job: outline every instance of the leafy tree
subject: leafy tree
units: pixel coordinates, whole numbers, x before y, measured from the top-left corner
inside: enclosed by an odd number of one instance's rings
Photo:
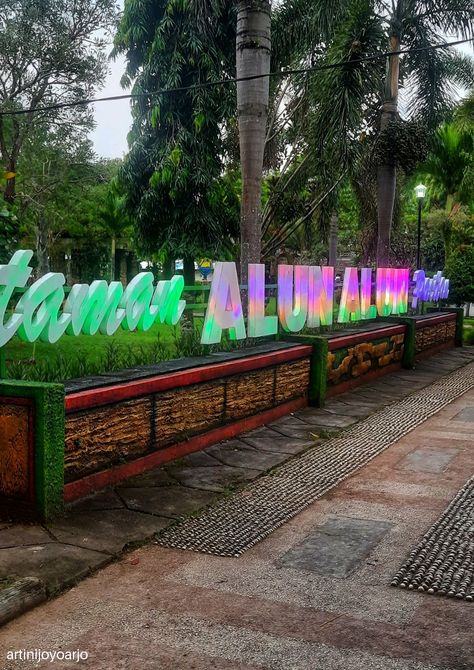
[[[18,215],[23,235],[31,233],[36,251],[37,272],[40,277],[50,270],[49,255],[52,242],[65,232],[76,195],[90,183],[90,167],[94,160],[91,144],[86,138],[87,130],[80,126],[72,133],[66,128],[61,126],[47,130],[44,126],[40,125],[33,129],[25,139],[19,159],[16,186],[16,199]]]
[[[450,256],[446,264],[446,275],[450,280],[450,299],[456,304],[461,305],[466,302],[474,302],[474,245],[464,245],[455,250]]]
[[[234,221],[225,219],[222,198],[231,198],[234,192],[226,190],[227,183],[222,179],[223,163],[223,124],[235,109],[235,93],[231,86],[207,87],[205,83],[235,75],[235,13],[230,3],[219,0],[204,3],[200,0],[130,0],[126,5],[115,40],[115,54],[124,53],[127,63],[123,84],[133,83],[132,93],[136,95],[132,104],[133,125],[129,138],[130,149],[119,177],[124,189],[126,206],[137,227],[138,243],[147,254],[160,253],[169,259],[184,257],[186,275],[194,275],[194,258],[204,252],[218,255],[225,252],[227,240],[239,234]],[[171,93],[159,95],[159,89],[173,89]]]
[[[13,174],[7,181],[4,193],[5,200],[10,203],[14,201],[16,192],[15,175],[19,158],[28,137],[41,126],[47,129],[63,127],[74,133],[79,126],[91,128],[92,112],[86,106],[58,109],[47,112],[39,112],[40,108],[47,105],[66,104],[90,97],[97,86],[103,82],[107,69],[105,55],[106,38],[103,32],[111,28],[116,21],[116,9],[115,0],[77,0],[72,3],[68,0],[11,0],[2,3],[0,41],[0,152],[2,163],[7,171]],[[33,110],[24,114],[11,116],[7,113],[22,109]]]
[[[4,205],[0,205],[0,264],[7,264],[15,250],[15,245],[17,229],[17,219],[12,209],[3,204]]]
[[[100,273],[96,272],[95,279],[109,270],[111,239],[112,235],[129,238],[131,234],[127,228],[128,220],[124,223],[115,211],[113,220],[109,206],[110,192],[115,190],[114,179],[121,164],[120,160],[97,160],[88,141],[83,140],[76,146],[70,146],[69,141],[49,136],[51,140],[45,145],[42,138],[38,145],[29,138],[19,162],[16,209],[21,225],[20,231],[23,243],[35,249],[36,274],[41,275],[48,271],[58,260],[59,249],[68,256],[67,273],[70,282],[72,269],[81,279],[90,278],[93,274],[91,268],[95,267]],[[86,250],[82,259],[78,258],[82,248]]]
[[[103,200],[98,211],[98,216],[110,238],[110,277],[111,281],[115,280],[116,252],[116,248],[117,238],[124,237],[126,234],[128,238],[132,238],[132,232],[131,221],[125,206],[125,198],[121,191],[117,178],[114,178],[109,184]]]
[[[457,203],[466,204],[471,201],[474,194],[474,183],[472,179],[474,163],[474,134],[463,132],[453,123],[445,123],[436,130],[433,139],[430,153],[426,161],[420,168],[421,173],[430,188],[431,196],[445,206],[448,215]]]

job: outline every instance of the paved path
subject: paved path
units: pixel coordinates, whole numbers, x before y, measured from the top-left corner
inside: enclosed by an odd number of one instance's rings
[[[2,628],[0,645],[0,668],[90,668],[94,670],[182,670],[227,669],[306,670],[472,670],[474,665],[473,604],[391,588],[390,581],[408,554],[473,472],[474,391],[469,391],[397,442],[358,472],[236,560],[168,549],[152,545],[133,551],[63,595]],[[32,664],[6,661],[8,651],[33,648],[89,651],[89,659],[81,663]],[[394,375],[382,382],[389,397],[395,392]],[[437,361],[429,361],[422,372],[428,377],[432,368],[437,374]],[[366,387],[348,396],[360,401],[369,392]],[[333,402],[345,403],[346,395]]]
[[[231,441],[216,445],[146,474],[130,479],[120,485],[72,506],[63,520],[46,526],[0,523],[0,577],[39,577],[50,595],[81,580],[93,570],[103,567],[121,554],[125,547],[149,540],[158,531],[175,522],[177,516],[190,514],[236,487],[255,479],[267,471],[338,431],[349,426],[389,403],[401,398],[474,359],[474,349],[470,347],[448,350],[420,363],[415,371],[402,370],[329,400],[324,409],[307,408]]]

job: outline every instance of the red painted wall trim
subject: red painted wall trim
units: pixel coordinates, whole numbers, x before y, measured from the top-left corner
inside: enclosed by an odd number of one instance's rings
[[[88,476],[76,481],[68,483],[64,486],[64,496],[65,502],[70,502],[117,483],[123,479],[143,473],[164,463],[203,449],[218,442],[229,439],[297,410],[307,405],[307,397],[301,397],[255,415],[238,421],[197,436],[187,441],[157,451],[127,463]]]
[[[312,346],[302,345],[280,351],[251,356],[246,358],[208,365],[134,381],[73,393],[66,396],[65,401],[65,412],[73,412],[114,403],[179,387],[187,386],[228,376],[273,366],[279,364],[311,356]]]
[[[430,316],[429,318],[425,318],[420,320],[416,320],[416,329],[420,329],[424,327],[433,325],[439,323],[451,321],[456,321],[456,313],[443,313],[445,314]]]
[[[390,326],[371,331],[367,331],[356,333],[352,335],[348,335],[332,338],[328,340],[328,347],[330,351],[354,345],[362,342],[366,342],[393,335],[405,333],[406,327],[403,323],[399,325]]]
[[[370,371],[364,375],[354,379],[347,380],[335,385],[327,386],[327,392],[326,397],[332,397],[348,391],[375,379],[393,372],[399,371],[402,367],[400,362],[396,362],[381,368]]]

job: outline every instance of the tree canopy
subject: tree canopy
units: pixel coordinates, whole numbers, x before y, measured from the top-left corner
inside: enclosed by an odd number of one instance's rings
[[[206,88],[206,83],[234,75],[235,69],[235,14],[231,5],[223,0],[213,0],[205,3],[200,0],[181,1],[131,0],[127,4],[115,39],[115,54],[124,53],[127,64],[123,84],[133,82],[132,93],[140,96],[132,100],[133,125],[129,137],[130,148],[120,175],[125,194],[126,204],[136,225],[139,245],[148,253],[163,251],[171,257],[195,256],[205,251],[217,255],[238,235],[237,208],[227,206],[235,197],[235,192],[222,177],[224,161],[224,139],[223,126],[235,111],[235,89],[228,86]],[[160,89],[179,89],[160,96]],[[189,85],[195,88],[178,90]]]

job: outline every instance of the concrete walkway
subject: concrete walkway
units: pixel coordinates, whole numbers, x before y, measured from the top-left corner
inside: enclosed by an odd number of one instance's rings
[[[463,395],[394,444],[351,477],[236,560],[162,548],[152,545],[133,551],[63,595],[7,625],[2,631],[0,646],[0,668],[90,668],[94,670],[180,670],[229,669],[304,670],[466,670],[474,668],[473,604],[390,588],[390,580],[428,527],[433,523],[474,470],[474,390]],[[9,652],[22,649],[88,651],[89,659],[82,662],[32,663],[6,660]],[[392,378],[383,381],[389,397],[393,390]]]
[[[118,486],[71,506],[64,519],[47,526],[0,523],[0,579],[35,577],[40,579],[49,595],[75,584],[93,571],[104,566],[122,554],[124,549],[150,540],[159,531],[173,523],[182,515],[192,514],[235,488],[255,479],[268,470],[383,407],[429,384],[444,375],[474,360],[474,351],[472,347],[448,350],[420,363],[415,371],[402,370],[329,400],[324,409],[307,408],[231,441],[219,444],[143,475],[130,479]]]

